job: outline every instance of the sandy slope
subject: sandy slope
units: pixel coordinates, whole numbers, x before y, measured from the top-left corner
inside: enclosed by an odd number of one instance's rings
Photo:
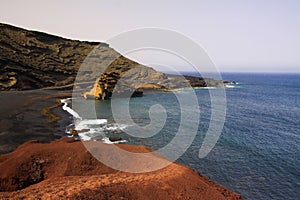
[[[76,142],[72,139],[60,139],[60,140],[45,144],[34,141],[28,142],[20,146],[13,152],[9,154],[4,154],[0,156],[0,193],[0,199],[34,199],[38,198],[47,199],[241,199],[240,196],[204,177],[200,175],[194,170],[176,163],[173,163],[167,167],[153,172],[135,174],[122,172],[110,168],[101,163],[92,156],[85,148],[81,142]],[[148,148],[140,146],[122,145],[118,146],[132,152],[149,152]]]

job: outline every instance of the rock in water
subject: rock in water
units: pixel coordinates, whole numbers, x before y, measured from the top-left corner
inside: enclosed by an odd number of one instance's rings
[[[123,139],[120,137],[109,137],[109,140],[112,142],[121,141]]]

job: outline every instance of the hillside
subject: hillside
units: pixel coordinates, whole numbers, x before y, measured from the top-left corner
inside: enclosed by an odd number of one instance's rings
[[[47,144],[43,144],[36,141],[27,142],[19,147],[12,153],[0,155],[0,198],[5,199],[111,199],[212,199],[219,200],[232,199],[242,199],[239,195],[217,184],[205,177],[200,175],[195,171],[189,168],[176,163],[173,163],[162,169],[151,172],[134,174],[119,171],[109,168],[97,160],[87,151],[82,143],[71,138],[67,139],[66,138]],[[127,151],[138,153],[145,153],[151,150],[143,146],[121,145],[117,145]],[[132,160],[131,163],[122,163],[124,166],[131,167],[138,165],[147,165],[139,160]],[[100,143],[96,146],[100,151],[105,149],[107,144]]]
[[[92,67],[82,73],[80,77],[75,81],[86,84],[77,86],[82,90],[88,92],[86,96],[91,95],[97,98],[106,98],[110,97],[113,90],[120,92],[129,88],[142,89],[157,89],[166,90],[175,88],[192,86],[203,87],[210,85],[218,86],[222,85],[222,81],[214,81],[211,79],[204,79],[197,77],[185,77],[187,80],[181,77],[173,75],[168,75],[157,71],[152,68],[144,66],[121,55],[104,43],[79,41],[67,39],[40,32],[27,30],[5,24],[0,24],[0,90],[25,90],[47,88],[60,88],[64,86],[68,86],[72,87],[79,69],[86,58],[90,53],[89,62],[94,55],[97,59],[91,63]],[[126,83],[118,84],[122,87],[115,87],[118,80],[126,75]],[[108,65],[107,69],[105,69],[100,76],[98,66]]]
[[[66,85],[72,83],[79,68],[81,63],[88,54],[96,45],[100,45],[107,49],[110,49],[107,44],[75,41],[35,31],[30,31],[4,24],[0,24],[0,71],[1,75],[0,80],[0,90],[18,90],[37,89],[52,86]]]

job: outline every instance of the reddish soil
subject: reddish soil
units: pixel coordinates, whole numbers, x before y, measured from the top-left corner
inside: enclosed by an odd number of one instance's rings
[[[242,199],[239,195],[225,188],[187,167],[174,163],[162,169],[156,171],[145,173],[128,173],[115,170],[108,167],[103,164],[96,159],[89,153],[81,142],[66,138],[49,143],[40,143],[36,141],[30,141],[20,146],[14,151],[8,154],[0,155],[0,199],[144,199],[235,199]],[[120,147],[132,152],[148,152],[151,150],[143,146],[117,145]]]

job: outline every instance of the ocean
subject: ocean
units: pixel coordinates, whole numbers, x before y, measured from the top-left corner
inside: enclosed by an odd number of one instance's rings
[[[72,113],[77,119],[77,129],[85,129],[89,131],[79,134],[83,140],[94,139],[109,143],[108,137],[122,137],[121,143],[144,145],[156,150],[164,147],[175,137],[181,122],[181,105],[177,98],[179,94],[183,97],[190,92],[194,92],[198,98],[200,113],[200,118],[192,117],[185,121],[185,131],[189,133],[189,127],[199,123],[197,133],[190,146],[177,161],[178,162],[191,167],[220,184],[238,193],[246,199],[299,199],[300,195],[300,74],[294,74],[222,73],[223,80],[235,81],[239,83],[225,90],[227,103],[225,123],[220,138],[210,153],[204,158],[199,158],[199,151],[209,126],[211,115],[211,107],[209,89],[182,90],[175,92],[147,92],[142,98],[131,98],[129,102],[129,111],[132,121],[127,123],[125,118],[120,124],[115,122],[111,106],[111,101],[85,101],[83,106],[78,108],[75,113],[67,107],[71,105],[71,99],[63,100],[65,110]],[[157,129],[157,127],[148,126],[155,117],[155,113],[166,117],[166,121],[157,133],[147,137],[140,137],[127,134],[130,129],[132,122],[142,126],[147,126],[147,130]],[[85,115],[87,106],[94,108],[98,119],[88,120]],[[196,105],[192,105],[186,109],[192,116]],[[156,111],[149,114],[149,110],[154,105],[160,105]],[[125,100],[119,99],[117,104],[127,106]],[[66,131],[70,131],[71,124]],[[159,113],[164,110],[163,114]],[[186,75],[194,75],[190,73]]]

